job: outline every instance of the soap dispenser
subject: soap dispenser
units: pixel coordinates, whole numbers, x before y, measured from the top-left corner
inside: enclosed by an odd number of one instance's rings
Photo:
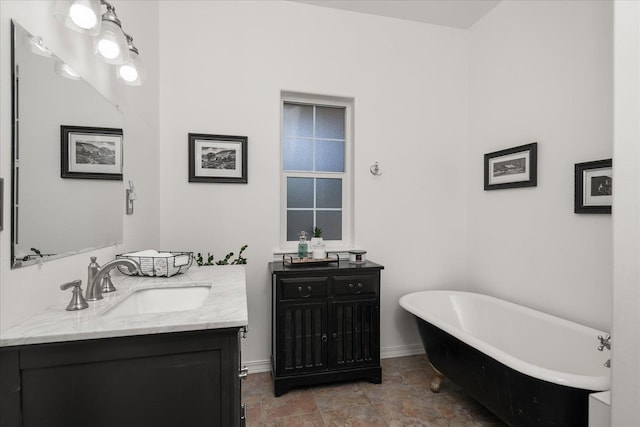
[[[302,259],[303,258],[307,258],[308,256],[308,251],[307,234],[305,231],[301,231],[299,235],[298,252],[298,257]]]

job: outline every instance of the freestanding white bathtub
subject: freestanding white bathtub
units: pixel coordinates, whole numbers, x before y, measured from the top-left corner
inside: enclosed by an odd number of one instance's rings
[[[446,376],[463,388],[511,426],[586,426],[588,422],[588,394],[594,391],[608,390],[610,385],[610,370],[603,365],[610,357],[610,351],[598,352],[599,336],[605,336],[604,332],[489,296],[467,292],[447,291],[421,291],[402,296],[400,305],[415,316],[426,353],[437,374],[431,390],[437,391],[442,377]]]

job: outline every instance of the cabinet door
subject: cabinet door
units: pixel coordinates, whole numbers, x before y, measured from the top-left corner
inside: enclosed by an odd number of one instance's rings
[[[276,326],[278,343],[277,365],[278,375],[289,375],[307,372],[319,371],[327,369],[327,303],[322,301],[317,303],[293,304],[283,304],[279,306]]]
[[[360,299],[362,300],[338,301],[332,303],[332,353],[330,362],[331,368],[350,368],[379,362],[379,307],[376,299]]]
[[[20,424],[7,424],[7,426],[36,427],[62,426],[67,427],[135,427],[146,426],[163,427],[240,426],[237,328],[225,330],[182,332],[35,345],[21,349],[19,370],[22,419]]]

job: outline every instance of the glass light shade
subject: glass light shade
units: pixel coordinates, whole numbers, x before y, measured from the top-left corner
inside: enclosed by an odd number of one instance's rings
[[[98,56],[102,58],[105,62],[116,65],[122,65],[128,62],[129,58],[129,53],[127,41],[121,27],[112,21],[103,20],[102,23],[100,33],[95,40],[95,51]]]
[[[144,67],[142,65],[137,53],[133,51],[129,51],[130,59],[127,63],[117,67],[116,70],[116,75],[118,79],[123,81],[123,83],[133,86],[139,86],[143,84],[145,77]]]
[[[40,56],[47,57],[51,57],[52,55],[51,51],[45,46],[43,41],[41,37],[29,35],[25,35],[23,39],[23,46],[31,52]]]
[[[68,65],[58,60],[54,64],[54,71],[59,75],[68,79],[75,80],[79,80],[80,78],[79,74]]]
[[[66,26],[75,31],[96,36],[99,33],[101,21],[101,5],[100,0],[57,0],[54,14],[56,18]]]

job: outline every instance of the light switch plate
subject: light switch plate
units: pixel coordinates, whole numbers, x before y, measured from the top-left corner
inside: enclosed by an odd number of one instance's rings
[[[133,213],[133,201],[135,198],[135,193],[131,190],[127,189],[126,192],[126,215],[132,215]]]

